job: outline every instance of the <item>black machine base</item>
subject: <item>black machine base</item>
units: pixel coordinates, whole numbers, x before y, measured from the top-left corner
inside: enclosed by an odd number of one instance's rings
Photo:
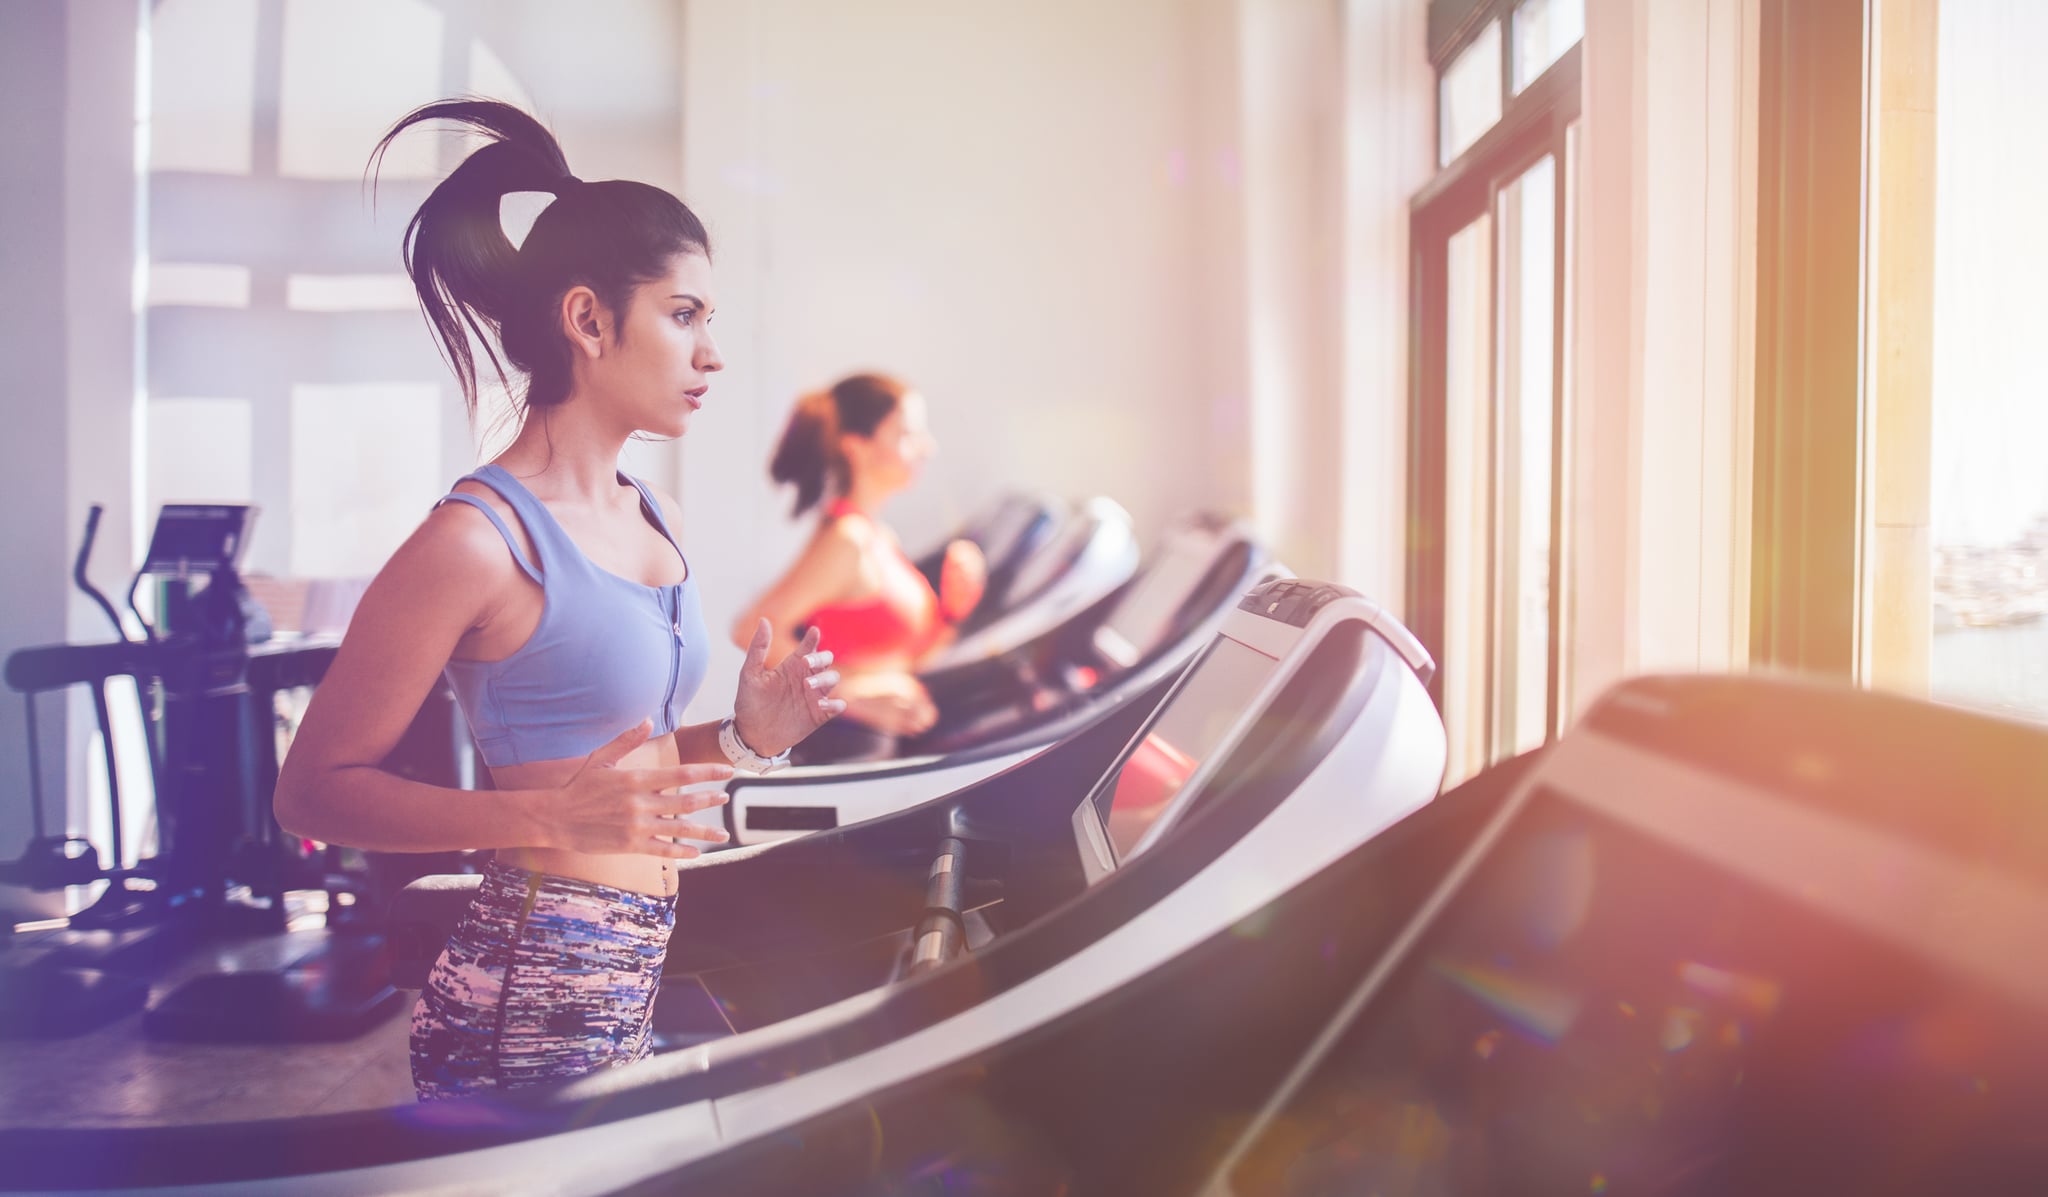
[[[142,1027],[149,1037],[166,1040],[225,1042],[316,1042],[352,1039],[394,1014],[406,998],[390,984],[388,948],[380,936],[338,936],[281,969],[216,973],[192,979],[165,997],[145,1014]]]
[[[148,985],[137,978],[95,969],[66,968],[43,960],[0,967],[0,1038],[66,1038],[95,1030],[142,1008],[148,996]]]

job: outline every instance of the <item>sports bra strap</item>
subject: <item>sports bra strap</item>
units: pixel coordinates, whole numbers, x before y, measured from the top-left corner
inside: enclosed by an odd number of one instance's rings
[[[530,579],[537,584],[544,584],[542,576],[530,562],[520,545],[518,539],[495,509],[478,496],[459,491],[449,493],[436,503],[436,507],[451,501],[458,501],[471,506],[482,512],[497,529],[517,563]]]
[[[681,549],[668,525],[661,505],[647,485],[638,478],[620,471],[621,476],[633,484],[639,493],[645,508],[652,516],[656,527],[680,554]]]

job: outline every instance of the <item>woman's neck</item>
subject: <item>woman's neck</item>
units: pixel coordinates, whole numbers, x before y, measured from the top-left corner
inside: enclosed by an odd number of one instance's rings
[[[601,503],[618,488],[618,462],[626,437],[597,428],[566,405],[530,411],[518,434],[495,461],[523,480],[546,476],[548,492],[561,497]]]
[[[878,513],[881,507],[892,495],[893,491],[856,480],[841,497],[842,502],[862,514],[872,517]]]

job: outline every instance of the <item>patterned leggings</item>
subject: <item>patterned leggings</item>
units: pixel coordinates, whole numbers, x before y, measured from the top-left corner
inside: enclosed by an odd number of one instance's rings
[[[432,969],[412,1017],[410,1047],[413,1078],[421,1101],[556,1081],[643,1059],[651,1049],[651,1013],[673,920],[676,901],[494,862],[486,868],[481,888]]]

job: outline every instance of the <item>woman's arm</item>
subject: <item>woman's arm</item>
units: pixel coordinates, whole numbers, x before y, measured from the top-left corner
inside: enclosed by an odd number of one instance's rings
[[[774,633],[765,659],[770,667],[778,666],[798,645],[793,632],[814,610],[839,600],[855,590],[860,582],[862,551],[859,541],[843,525],[846,521],[837,521],[816,533],[787,572],[736,619],[731,630],[733,644],[743,648],[750,646],[761,619],[767,618]]]
[[[972,541],[954,540],[946,546],[938,591],[941,622],[919,652],[912,669],[924,673],[942,652],[956,642],[959,636],[958,626],[978,605],[985,591],[987,571],[985,559],[980,549]]]
[[[381,768],[457,646],[473,629],[486,629],[506,596],[527,583],[484,516],[463,504],[437,508],[380,572],[359,604],[343,644],[315,693],[279,775],[273,806],[279,824],[292,834],[372,850],[417,852],[510,847],[556,847],[585,852],[632,852],[685,859],[696,850],[654,833],[683,834],[659,817],[714,805],[719,795],[663,793],[666,789],[730,776],[730,768],[704,764],[655,769],[620,769],[616,763],[649,734],[646,722],[592,753],[572,781],[559,789],[474,793],[404,779]]]

